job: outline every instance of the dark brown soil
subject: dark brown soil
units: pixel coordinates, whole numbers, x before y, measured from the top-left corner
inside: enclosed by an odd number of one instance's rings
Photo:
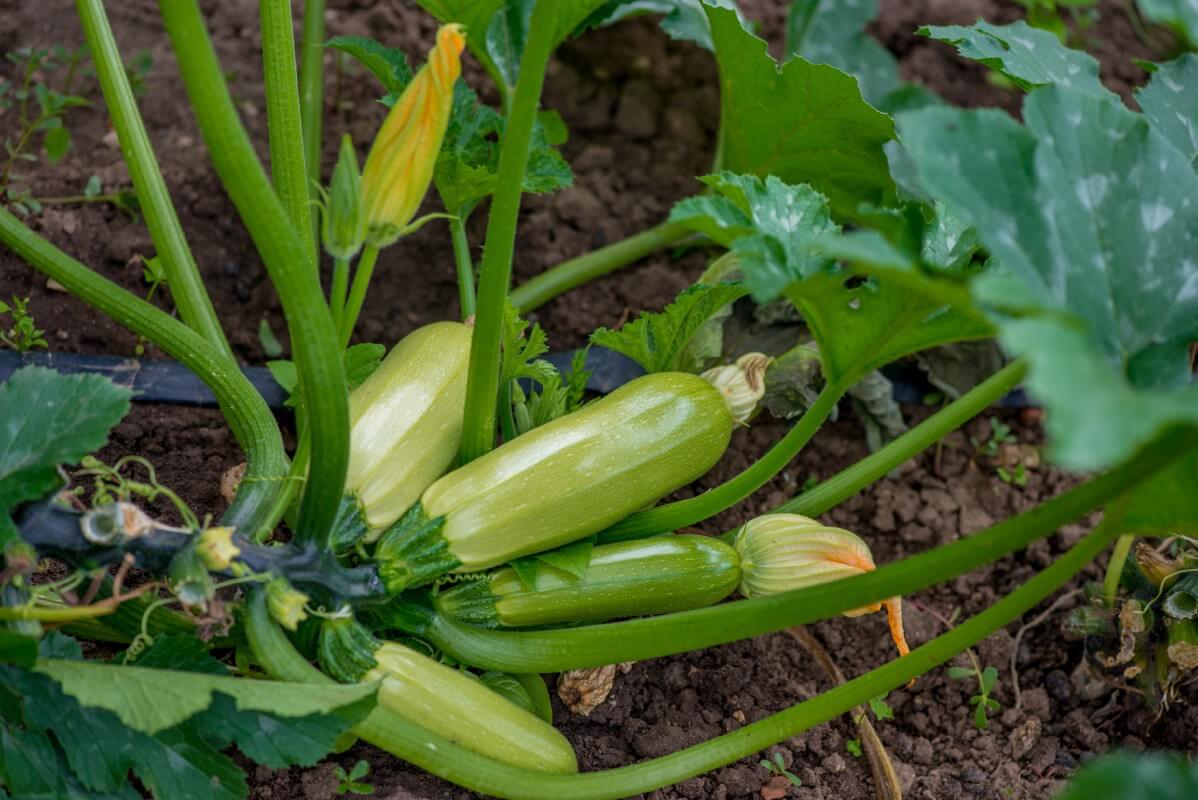
[[[548,76],[544,103],[562,113],[572,133],[565,150],[577,176],[575,187],[550,198],[529,198],[524,205],[515,268],[517,279],[657,223],[675,201],[692,192],[711,162],[718,112],[715,70],[708,53],[667,39],[649,20],[641,20],[589,35],[562,48]],[[936,670],[888,698],[896,717],[876,726],[899,772],[905,796],[913,798],[1046,798],[1083,758],[1113,747],[1165,746],[1198,751],[1198,706],[1179,702],[1155,723],[1133,694],[1096,690],[1070,678],[1084,654],[1059,636],[1059,616],[1027,632],[1014,658],[1023,702],[1015,709],[1010,667],[1016,624],[980,645],[978,658],[1001,671],[996,697],[1003,705],[986,732],[973,728],[968,687]],[[558,706],[555,720],[574,744],[584,769],[602,769],[658,756],[739,727],[826,689],[830,681],[791,636],[778,635],[640,664],[618,679],[611,698],[586,719]],[[142,108],[168,184],[236,353],[246,363],[263,363],[257,328],[263,318],[283,337],[280,308],[254,250],[215,178],[186,103],[153,2],[107,4],[124,53],[149,49],[155,58]],[[966,433],[949,436],[937,467],[930,452],[827,515],[826,520],[862,533],[883,563],[968,534],[1064,489],[1071,479],[1051,468],[1033,471],[1025,488],[1008,486],[972,459]],[[918,24],[968,23],[979,17],[1002,23],[1020,16],[1011,0],[883,0],[874,33],[900,58],[904,76],[935,89],[953,104],[1017,109],[1019,96],[990,84],[983,69],[956,58],[948,48],[911,35]],[[159,467],[159,476],[202,511],[220,512],[218,479],[241,456],[215,411],[137,406],[104,454],[143,453]],[[362,339],[390,343],[418,325],[458,314],[451,253],[443,228],[433,224],[383,255],[360,328]],[[662,306],[702,270],[702,253],[676,260],[666,253],[551,302],[536,314],[558,348],[578,345],[598,325],[614,325],[631,311]],[[145,292],[134,256],[153,254],[146,230],[106,206],[51,206],[32,222],[58,245],[132,291]],[[1070,526],[1022,554],[908,599],[907,628],[913,646],[943,631],[936,617],[968,616],[988,606],[1078,539],[1085,527]],[[46,283],[7,252],[0,252],[0,295],[26,295],[54,350],[131,355],[135,338]],[[472,796],[360,744],[315,770],[252,771],[253,798],[334,798],[333,765],[368,759],[376,798],[462,798]],[[785,796],[855,800],[875,796],[867,765],[845,749],[857,732],[845,717],[775,747],[803,783]],[[253,0],[205,0],[215,41],[252,137],[264,153],[266,128]],[[26,169],[31,187],[41,196],[77,194],[93,173],[110,189],[129,181],[99,103],[68,118],[77,146],[58,166]],[[859,425],[849,415],[824,430],[793,465],[752,498],[703,527],[713,533],[775,506],[812,478],[824,478],[865,453]],[[365,34],[418,54],[435,26],[412,2],[330,2],[330,34]],[[1087,35],[1109,85],[1124,94],[1145,76],[1130,59],[1161,57],[1137,38],[1120,0],[1101,1],[1102,21]],[[371,79],[347,72],[329,80],[326,162],[342,129],[364,148],[383,114]],[[827,621],[812,628],[850,678],[894,655],[881,615]],[[81,42],[70,0],[46,0],[0,16],[0,50]],[[755,757],[651,794],[657,800],[760,797],[770,777]],[[734,475],[782,434],[779,424],[763,424],[739,433],[726,460],[691,491]],[[787,4],[781,0],[741,0],[778,53]],[[1039,428],[1007,413],[1022,442],[1039,442]],[[471,219],[471,240],[481,242],[485,211]],[[987,423],[977,419],[968,431],[985,439]],[[482,87],[479,70],[468,64],[467,79]]]

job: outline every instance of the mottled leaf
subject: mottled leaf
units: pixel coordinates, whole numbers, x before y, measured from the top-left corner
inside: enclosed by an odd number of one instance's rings
[[[1024,105],[1025,128],[1001,112],[928,109],[901,116],[901,131],[924,187],[977,229],[980,240],[1001,264],[974,283],[975,294],[989,305],[1024,317],[1002,323],[1004,345],[1031,358],[1030,388],[1051,411],[1047,418],[1057,458],[1067,466],[1092,470],[1119,461],[1169,425],[1198,419],[1198,387],[1191,386],[1187,344],[1198,336],[1198,180],[1186,157],[1114,96],[1053,87],[1031,92]]]
[[[953,45],[962,56],[978,61],[1003,74],[1025,90],[1048,85],[1057,85],[1100,94],[1110,94],[1099,81],[1098,62],[1088,54],[1065,47],[1054,34],[1031,27],[1021,20],[1007,25],[995,25],[981,20],[971,27],[955,26],[930,26],[919,29],[919,34]]]
[[[717,7],[734,11],[744,27],[748,28],[748,22],[732,0],[608,0],[584,23],[584,27],[602,27],[630,17],[646,14],[656,14],[663,15],[660,22],[663,31],[673,39],[681,41],[691,41],[708,50],[714,50],[710,26],[703,6]]]
[[[733,251],[755,299],[762,302],[777,298],[789,283],[822,268],[828,261],[810,250],[809,244],[820,236],[839,229],[830,216],[825,198],[808,185],[790,186],[771,175],[763,181],[755,176],[723,172],[701,179],[716,192],[687,199],[678,203],[671,212],[670,220],[683,223]]]
[[[859,0],[855,2],[840,0],[794,0],[788,17],[786,50],[788,54],[800,55],[812,62],[831,65],[856,77],[865,99],[877,108],[887,97],[902,86],[896,58],[865,30],[877,15],[877,0]]]
[[[1136,92],[1136,96],[1145,116],[1160,134],[1198,166],[1198,69],[1198,54],[1188,53],[1174,60],[1158,66],[1147,85]]]
[[[768,55],[766,42],[745,30],[735,13],[726,9],[707,7],[720,75],[723,133],[720,168],[737,173],[775,176],[790,185],[807,183],[827,197],[834,214],[853,219],[861,202],[885,206],[895,193],[883,147],[894,135],[892,120],[863,101],[855,79],[831,66],[812,63],[798,56],[780,66]]]

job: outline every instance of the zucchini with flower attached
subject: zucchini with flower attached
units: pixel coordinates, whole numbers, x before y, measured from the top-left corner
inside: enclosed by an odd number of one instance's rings
[[[453,668],[395,642],[379,642],[349,614],[324,620],[319,641],[319,661],[324,672],[344,683],[379,681],[378,704],[427,730],[449,739],[470,750],[520,768],[549,773],[577,773],[577,759],[569,741],[548,722],[505,698],[468,672]]]
[[[437,322],[417,329],[397,343],[376,371],[350,394],[351,447],[346,484],[348,495],[334,540],[341,544],[362,537],[372,542],[418,500],[422,492],[451,466],[460,446],[472,328],[457,322]]]
[[[429,581],[449,571],[474,572],[497,566],[519,557],[559,547],[599,531],[701,476],[719,460],[729,443],[733,423],[729,408],[718,391],[700,377],[683,373],[660,373],[641,377],[577,411],[532,430],[439,479],[422,494],[420,503],[381,538],[374,554],[383,580],[392,592]]]
[[[733,548],[716,538],[694,535],[668,535],[595,547],[584,575],[578,578],[538,561],[531,578],[531,589],[511,566],[500,569],[480,580],[457,584],[439,594],[436,600],[439,611],[485,627],[512,627],[598,621],[616,618],[666,613],[709,606],[734,592],[740,580],[739,557]]]

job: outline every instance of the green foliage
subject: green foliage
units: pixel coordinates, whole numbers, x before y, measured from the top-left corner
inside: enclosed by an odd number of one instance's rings
[[[1001,112],[928,109],[899,116],[902,135],[924,188],[973,227],[998,264],[973,283],[973,293],[982,303],[1010,315],[1000,322],[1001,340],[1009,352],[1028,355],[1031,365],[1029,387],[1049,409],[1048,423],[1056,459],[1068,466],[1089,470],[1124,459],[1171,424],[1198,423],[1198,387],[1189,386],[1188,343],[1198,337],[1198,262],[1191,256],[1198,248],[1198,179],[1186,157],[1110,93],[1053,86],[1031,92],[1024,105],[1025,128]],[[1058,145],[1067,140],[1077,144],[1066,151]],[[1001,184],[1004,192],[980,191]]]
[[[770,758],[760,760],[759,765],[771,773],[786,777],[792,785],[797,787],[802,785],[801,779],[792,772],[785,769],[785,764],[783,756],[780,752],[775,751]]]
[[[324,711],[304,716],[241,708],[227,695],[207,691],[205,703],[177,724],[151,734],[128,725],[108,709],[81,704],[45,673],[5,665],[0,666],[0,765],[0,780],[16,800],[40,797],[96,797],[135,798],[140,796],[127,782],[130,771],[158,798],[188,797],[198,800],[243,800],[248,793],[243,773],[222,750],[234,743],[251,760],[277,769],[293,764],[310,765],[329,752],[337,738],[366,715],[372,705],[373,687],[335,687],[349,690],[342,703],[300,704]],[[153,683],[139,689],[125,682],[117,689],[128,704],[175,708],[194,679],[223,682],[215,685],[288,686],[178,671],[162,672],[176,682],[165,697]],[[102,669],[134,675],[162,671],[127,668],[82,661],[78,643],[54,633],[42,642],[42,665],[69,665],[80,674]],[[177,671],[197,665],[197,641],[189,646],[175,641],[157,657]],[[284,707],[316,687],[291,688],[290,696],[272,703]],[[149,658],[157,646],[142,657]]]
[[[755,176],[722,172],[702,179],[715,193],[679,201],[671,212],[670,221],[682,223],[733,251],[756,300],[760,302],[774,298],[793,281],[818,271],[828,264],[828,260],[811,249],[810,244],[821,235],[840,230],[831,218],[825,197],[807,185],[790,186],[771,175],[763,181]]]
[[[881,695],[871,699],[868,704],[870,709],[874,715],[876,720],[881,721],[889,719],[894,719],[894,714],[892,709],[885,701],[885,696]]]
[[[1154,66],[1153,73],[1147,85],[1137,90],[1135,95],[1144,115],[1152,126],[1198,168],[1198,60],[1198,54],[1188,53],[1172,61]]]
[[[71,51],[59,46],[48,49],[24,47],[6,54],[6,59],[13,64],[18,77],[12,81],[0,82],[0,113],[14,106],[17,110],[15,130],[5,134],[2,140],[6,156],[0,156],[0,188],[16,212],[24,214],[40,211],[40,205],[27,190],[16,190],[10,183],[21,178],[13,169],[19,163],[37,162],[34,146],[39,134],[48,162],[54,163],[61,159],[72,146],[71,134],[65,123],[65,116],[70,109],[89,104],[85,98],[71,93],[87,51],[82,47]],[[49,81],[62,76],[57,87]]]
[[[544,382],[530,389],[527,396],[518,383],[512,384],[512,400],[517,436],[574,411],[583,404],[587,381],[591,373],[585,366],[587,349],[575,351],[570,371],[564,378],[555,369],[551,374],[546,373]]]
[[[798,56],[780,66],[768,55],[766,42],[745,30],[734,11],[707,6],[720,76],[723,127],[719,168],[736,173],[771,175],[788,184],[807,184],[828,198],[832,212],[839,217],[854,218],[861,202],[884,206],[895,194],[883,145],[895,135],[891,119],[869,106],[861,96],[855,79],[831,66],[814,64]]]
[[[11,299],[11,304],[0,301],[0,317],[8,314],[11,318],[11,325],[6,332],[0,332],[0,343],[18,352],[27,352],[37,347],[46,348],[48,344],[45,338],[45,332],[37,327],[33,316],[28,307],[30,298],[20,298],[14,295]]]
[[[987,666],[980,671],[975,659],[973,668],[957,667],[949,667],[947,673],[949,678],[955,680],[976,681],[978,693],[970,697],[969,703],[975,707],[974,718],[974,724],[979,729],[987,729],[989,725],[988,714],[1001,708],[1000,704],[990,696],[997,683],[998,677],[997,669],[992,666]]]
[[[584,577],[589,566],[593,549],[596,542],[596,537],[592,536],[553,550],[514,560],[510,564],[520,580],[528,590],[535,591],[538,587],[538,576],[542,573],[546,566],[560,573],[564,573],[577,579]]]
[[[374,786],[362,780],[370,773],[370,766],[365,760],[359,759],[348,773],[339,765],[334,767],[334,774],[338,779],[337,794],[371,795],[374,791]]]
[[[267,318],[263,317],[259,323],[257,334],[264,353],[268,358],[277,359],[283,354],[284,350],[283,346],[274,332]]]
[[[1190,0],[1135,0],[1141,13],[1151,21],[1171,28],[1192,47],[1198,47],[1198,7]]]
[[[695,333],[722,308],[747,294],[747,289],[739,283],[721,283],[717,284],[697,284],[690,286],[660,313],[644,313],[617,331],[599,327],[591,336],[591,343],[622,353],[636,361],[649,373],[671,371],[679,368],[679,361]]]
[[[918,34],[954,45],[962,56],[978,61],[999,72],[1025,90],[1052,85],[1101,94],[1108,93],[1099,80],[1097,61],[1085,52],[1064,48],[1058,38],[1051,33],[1030,27],[1026,22],[1019,21],[1006,25],[994,25],[982,20],[970,27],[954,26],[931,26],[920,28]]]
[[[144,97],[147,91],[145,81],[153,66],[153,54],[148,50],[143,50],[134,55],[125,66],[126,75],[133,95],[138,98]]]
[[[985,442],[981,442],[975,437],[969,437],[976,453],[992,457],[998,454],[1000,445],[1017,442],[1017,438],[1013,435],[1011,427],[1005,424],[995,416],[989,418],[991,434]]]
[[[1084,34],[1097,22],[1099,15],[1097,8],[1098,0],[1017,0],[1025,9],[1027,23],[1032,27],[1050,32],[1063,43],[1068,43],[1073,40],[1084,40]]]
[[[845,746],[846,751],[855,758],[860,758],[863,753],[861,741],[860,739],[850,739],[846,741]]]
[[[398,48],[388,47],[371,38],[358,36],[337,36],[329,39],[325,45],[352,57],[373,74],[382,84],[387,94],[381,102],[388,106],[392,105],[404,88],[412,80],[413,72],[408,63],[406,54]]]
[[[613,24],[621,20],[645,14],[655,14],[662,15],[660,22],[662,30],[673,39],[681,41],[691,41],[710,51],[715,49],[709,23],[704,10],[707,6],[727,9],[736,13],[742,26],[748,29],[749,24],[733,0],[608,0],[584,23],[584,27],[600,27]]]
[[[131,392],[98,375],[63,375],[40,367],[25,367],[15,372],[0,388],[0,408],[5,409],[5,425],[0,427],[0,548],[18,534],[9,515],[15,506],[25,502],[40,499],[56,489],[62,482],[56,467],[61,464],[73,464],[106,443],[109,431],[128,413]]]
[[[877,15],[877,0],[860,0],[854,4],[832,0],[794,0],[789,11],[786,29],[786,53],[801,56],[811,62],[831,65],[856,77],[864,99],[876,107],[886,111],[897,105],[910,108],[912,103],[919,105],[938,102],[935,95],[919,86],[905,83],[900,79],[897,61],[891,53],[867,32],[866,28]]]
[[[1085,764],[1070,781],[1064,791],[1058,796],[1059,800],[1182,800],[1198,796],[1198,766],[1181,753],[1152,752],[1146,753],[1117,752],[1105,755]]]
[[[386,347],[376,343],[358,343],[347,348],[344,357],[347,388],[351,390],[358,387],[377,369],[386,353]],[[299,385],[298,376],[294,362],[290,360],[268,361],[266,365],[275,381],[290,394],[285,404],[293,408],[299,404],[300,398],[297,389]]]

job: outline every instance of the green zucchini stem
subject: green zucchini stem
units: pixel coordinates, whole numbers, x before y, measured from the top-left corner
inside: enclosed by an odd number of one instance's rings
[[[343,321],[348,288],[349,260],[344,258],[335,258],[333,274],[329,294],[329,308],[335,329],[340,331]]]
[[[315,245],[310,184],[306,164],[296,61],[291,4],[290,0],[259,0],[271,175],[275,191],[287,212],[297,235],[311,254],[312,263],[317,263],[318,253]]]
[[[302,239],[272,187],[237,114],[196,0],[160,0],[159,6],[195,114],[216,170],[250,233],[279,294],[287,321],[312,438],[312,459],[296,531],[297,541],[323,547],[343,492],[348,458],[349,421],[348,400],[341,349],[316,274],[313,250]]]
[[[499,377],[499,348],[505,301],[509,290],[517,222],[531,139],[548,61],[554,45],[557,17],[556,3],[551,0],[539,0],[533,9],[515,92],[502,141],[497,176],[497,187],[492,199],[480,276],[475,324],[465,404],[465,423],[462,438],[461,462],[467,463],[494,448]]]
[[[628,266],[656,251],[681,241],[692,235],[692,231],[680,223],[663,222],[640,233],[562,263],[543,272],[511,291],[511,301],[522,314],[532,311],[569,290]]]
[[[171,295],[183,321],[231,361],[233,355],[184,234],[154,154],[101,0],[76,0],[77,10],[110,116],[137,195],[139,206],[171,288]]]
[[[449,217],[449,225],[452,237],[462,319],[466,320],[476,313],[476,294],[473,263],[465,225],[469,212],[459,212],[458,216]]]
[[[863,489],[958,428],[1015,388],[1026,374],[1027,364],[1021,359],[1012,362],[921,423],[870,455],[778,507],[775,513],[793,513],[811,517],[817,517]]]
[[[323,65],[325,30],[325,0],[304,0],[299,70],[300,115],[309,202],[316,200],[316,187],[320,185],[321,167],[324,82]],[[310,223],[315,263],[319,263],[317,216],[310,213]]]
[[[89,269],[33,232],[8,211],[0,207],[0,241],[40,272],[64,286],[73,295],[155,344],[196,373],[213,392],[230,427],[246,456],[247,470],[234,501],[222,518],[224,524],[239,528],[250,536],[269,525],[269,507],[283,489],[287,463],[281,432],[266,402],[235,364],[205,338],[165,312]]]
[[[341,349],[347,348],[364,302],[367,289],[372,277],[379,253],[379,247],[366,243],[356,266],[348,297],[342,310],[338,328],[338,338]]]

